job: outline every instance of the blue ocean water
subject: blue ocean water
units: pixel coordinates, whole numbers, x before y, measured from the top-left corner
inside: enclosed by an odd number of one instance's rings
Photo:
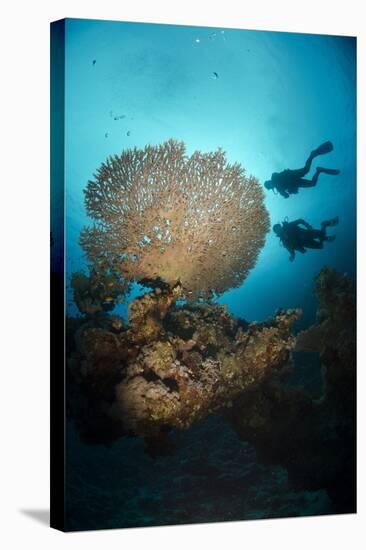
[[[322,250],[298,255],[292,265],[273,232],[269,234],[256,266],[242,286],[223,295],[219,301],[227,304],[232,313],[250,320],[262,320],[279,307],[303,307],[311,316],[313,278],[323,265],[334,266],[342,272],[355,273],[356,129],[355,125],[356,91],[355,39],[344,37],[193,27],[82,20],[66,20],[66,71],[65,76],[66,116],[66,218],[67,274],[83,266],[83,257],[78,242],[80,229],[90,222],[85,213],[82,190],[97,168],[108,155],[117,154],[126,148],[160,143],[172,137],[185,142],[188,155],[197,149],[207,152],[223,147],[229,162],[239,162],[262,183],[274,172],[302,167],[311,150],[329,139],[334,143],[334,152],[319,159],[320,165],[341,169],[339,177],[321,175],[316,188],[304,190],[286,200],[270,191],[265,192],[272,225],[285,219],[306,218],[315,228],[322,220],[339,215],[336,241]],[[313,161],[313,171],[319,163]]]
[[[339,215],[339,225],[331,229],[337,239],[320,250],[311,250],[304,254],[297,254],[294,263],[289,263],[288,254],[272,231],[268,235],[255,267],[241,287],[224,293],[219,301],[226,304],[232,314],[250,320],[264,320],[280,307],[301,307],[304,312],[302,326],[312,324],[317,306],[313,294],[313,278],[325,264],[355,275],[356,261],[356,50],[355,39],[347,37],[161,25],[69,19],[66,23],[65,94],[66,277],[87,265],[78,242],[80,230],[90,222],[85,212],[83,190],[97,168],[110,155],[131,147],[143,148],[147,144],[157,145],[170,138],[184,141],[189,155],[197,149],[207,152],[222,147],[230,163],[239,162],[262,183],[274,172],[302,167],[311,151],[326,140],[332,140],[334,151],[314,161],[310,178],[318,165],[342,170],[336,178],[321,173],[317,187],[303,190],[287,199],[266,190],[265,200],[272,225],[286,219],[304,218],[316,228],[324,220]],[[317,493],[310,505],[298,503],[299,515],[310,509],[315,513],[327,513],[326,496]],[[150,461],[147,467],[138,443],[122,443],[141,466],[140,473],[152,467]],[[95,475],[100,456],[88,454],[86,460],[79,447],[74,456],[78,468],[82,469],[81,455]],[[263,476],[262,490],[265,494],[272,470],[261,470],[256,464],[249,475]],[[245,517],[267,517],[273,514],[260,503]],[[273,469],[280,491],[286,486],[286,475]],[[165,478],[156,474],[157,485],[150,495],[157,499]],[[118,526],[118,519],[107,514],[104,526]],[[212,517],[230,519],[230,513],[223,509],[215,512]],[[68,292],[68,315],[74,315],[77,311]],[[100,459],[113,463],[116,450]],[[126,305],[121,305],[118,312],[126,315]],[[131,298],[141,291],[136,285]],[[174,473],[175,463],[170,462],[169,467]],[[231,440],[229,432],[221,437]]]

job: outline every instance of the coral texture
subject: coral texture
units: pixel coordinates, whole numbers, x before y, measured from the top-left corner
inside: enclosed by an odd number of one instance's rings
[[[125,297],[129,290],[129,286],[126,280],[110,270],[106,272],[98,271],[90,267],[88,275],[81,271],[73,273],[71,280],[71,288],[73,289],[74,301],[80,312],[92,316],[102,312],[110,311],[114,308],[117,302],[124,301]]]
[[[194,152],[190,157],[186,156],[184,143],[170,140],[159,146],[147,146],[142,150],[136,149],[124,151],[121,155],[108,158],[96,172],[94,181],[89,181],[85,193],[86,212],[96,221],[95,225],[84,229],[80,238],[81,245],[94,266],[111,266],[129,281],[152,281],[159,278],[171,286],[180,282],[186,298],[208,297],[213,291],[218,294],[229,288],[240,286],[255,263],[269,227],[269,217],[263,202],[263,192],[257,180],[253,176],[247,177],[240,164],[229,165],[222,150],[211,153]]]
[[[296,339],[295,352],[318,352],[322,368],[323,380],[323,391],[320,399],[314,399],[304,390],[279,383],[274,379],[267,378],[258,390],[246,395],[246,399],[235,399],[232,409],[225,411],[225,416],[243,440],[251,442],[255,446],[260,460],[269,463],[276,463],[286,467],[292,482],[302,489],[326,489],[333,502],[335,512],[348,512],[356,510],[356,438],[355,430],[356,406],[356,298],[354,281],[349,277],[341,275],[331,268],[324,267],[315,280],[315,293],[319,301],[316,324],[299,334]]]
[[[190,427],[194,422],[226,407],[231,407],[233,398],[257,387],[267,377],[279,372],[288,363],[290,351],[296,342],[290,329],[300,314],[300,310],[279,311],[268,323],[246,325],[231,317],[225,307],[213,303],[207,304],[177,306],[173,304],[181,295],[181,286],[172,288],[157,289],[138,298],[130,304],[128,329],[114,330],[108,317],[82,323],[75,332],[74,341],[75,348],[69,359],[69,371],[72,378],[89,397],[92,414],[87,415],[89,422],[97,410],[104,413],[107,428],[103,433],[108,433],[108,424],[113,421],[113,426],[119,423],[121,436],[127,432],[147,438],[158,437],[168,427],[182,429]],[[96,427],[90,426],[91,432]]]
[[[311,491],[325,488],[332,500],[335,512],[355,511],[356,316],[355,289],[353,280],[325,267],[316,279],[315,289],[319,302],[317,323],[296,337],[292,332],[293,323],[300,317],[300,310],[279,310],[273,318],[264,323],[249,323],[233,318],[223,306],[214,303],[176,304],[183,292],[181,286],[158,288],[130,302],[128,327],[116,316],[101,314],[68,320],[68,411],[83,439],[93,443],[109,443],[128,434],[142,436],[149,452],[155,454],[169,452],[169,429],[188,429],[197,421],[214,414],[223,417],[243,440],[254,445],[260,462],[284,465],[294,486]],[[293,386],[288,377],[295,372],[290,357],[294,350],[303,355],[304,351],[319,352],[324,384],[321,398],[315,399],[302,387]]]

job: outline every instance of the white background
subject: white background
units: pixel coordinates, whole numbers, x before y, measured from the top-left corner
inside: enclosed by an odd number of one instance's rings
[[[76,548],[83,544],[91,548],[175,548],[272,548],[310,550],[326,547],[332,549],[365,548],[362,538],[366,536],[365,489],[365,397],[364,359],[365,355],[365,216],[365,114],[366,88],[365,75],[366,33],[361,1],[295,0],[256,1],[252,2],[225,0],[218,5],[200,0],[168,1],[155,0],[111,1],[54,0],[50,2],[14,0],[2,5],[0,24],[1,133],[0,252],[0,405],[1,437],[0,450],[0,545],[6,549],[36,548],[41,549]],[[354,35],[358,35],[358,160],[358,210],[359,360],[358,364],[359,502],[357,515],[217,524],[196,526],[104,531],[64,534],[47,528],[49,490],[49,259],[49,22],[66,16],[136,21],[191,24],[212,26]]]

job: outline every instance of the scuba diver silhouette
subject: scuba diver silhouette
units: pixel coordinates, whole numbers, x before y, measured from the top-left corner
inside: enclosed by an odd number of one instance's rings
[[[294,170],[287,169],[279,173],[273,173],[270,180],[268,180],[263,184],[268,190],[272,189],[273,191],[281,194],[284,198],[288,198],[292,194],[298,193],[299,188],[307,188],[315,186],[317,183],[320,173],[323,173],[331,175],[338,175],[341,170],[324,168],[320,167],[316,168],[316,172],[311,180],[305,179],[303,178],[310,170],[313,159],[318,156],[331,152],[333,149],[333,145],[330,141],[326,141],[316,149],[312,151],[306,162],[304,167],[300,169]]]
[[[340,219],[336,217],[332,219],[321,222],[321,229],[313,229],[309,223],[302,219],[298,219],[289,223],[286,219],[282,224],[276,224],[273,226],[273,230],[280,239],[283,246],[287,249],[290,254],[289,260],[293,261],[295,257],[295,251],[305,253],[307,248],[312,249],[323,249],[323,242],[333,242],[336,236],[326,236],[326,228],[337,225]],[[301,225],[306,228],[300,227]]]

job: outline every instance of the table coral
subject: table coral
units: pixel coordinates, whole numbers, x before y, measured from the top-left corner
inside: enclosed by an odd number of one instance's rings
[[[186,299],[211,296],[213,292],[220,294],[227,289],[240,286],[250,270],[255,264],[269,228],[269,216],[264,204],[264,196],[261,186],[254,177],[246,175],[240,164],[228,165],[224,152],[220,149],[212,153],[194,152],[190,157],[186,156],[184,143],[170,140],[159,146],[147,146],[142,150],[136,149],[124,151],[118,156],[109,157],[96,172],[93,180],[88,182],[85,192],[85,202],[88,215],[96,222],[94,226],[85,228],[81,234],[80,242],[90,262],[96,266],[109,264],[129,281],[153,281],[159,278],[171,286],[181,282]]]

